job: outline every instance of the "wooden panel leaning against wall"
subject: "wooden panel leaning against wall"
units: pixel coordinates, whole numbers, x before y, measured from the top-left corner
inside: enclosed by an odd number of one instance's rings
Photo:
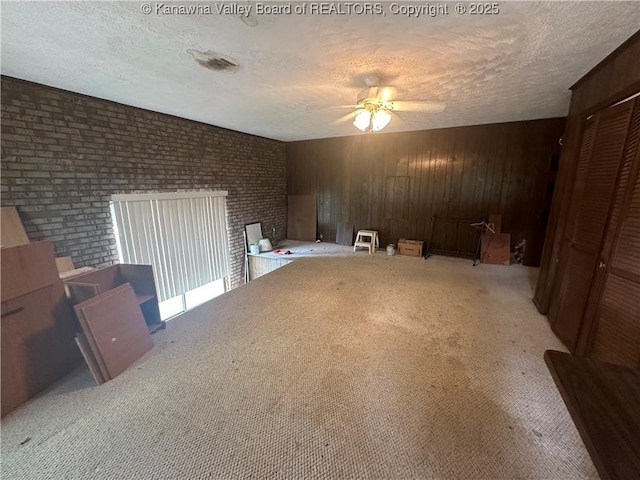
[[[287,143],[288,195],[316,195],[318,199],[318,231],[325,241],[335,241],[337,224],[341,222],[354,223],[354,230],[373,229],[380,231],[381,245],[396,243],[401,237],[428,241],[433,216],[475,220],[487,219],[490,213],[502,213],[502,231],[512,234],[512,247],[524,238],[530,247],[524,263],[537,266],[540,257],[560,147],[559,140],[564,131],[565,118],[550,119],[400,133],[371,134]],[[435,239],[444,250],[458,240],[454,236],[445,233]]]

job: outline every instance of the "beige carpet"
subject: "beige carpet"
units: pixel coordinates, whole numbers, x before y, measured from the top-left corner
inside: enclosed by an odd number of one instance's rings
[[[45,394],[2,420],[2,479],[215,478],[403,478],[570,479],[597,478],[597,474],[542,359],[545,348],[563,349],[530,301],[535,270],[517,266],[472,266],[470,261],[438,257],[423,259],[361,252],[342,258],[304,258],[239,288],[170,323],[167,330],[153,336],[157,347],[121,376],[99,387],[93,386],[88,371],[82,368]]]

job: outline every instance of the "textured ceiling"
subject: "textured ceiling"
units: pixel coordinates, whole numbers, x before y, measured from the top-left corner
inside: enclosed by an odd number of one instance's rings
[[[416,130],[550,117],[567,115],[571,85],[635,32],[640,25],[640,2],[499,2],[499,15],[458,15],[450,2],[448,15],[409,17],[391,12],[391,2],[382,2],[383,15],[255,15],[256,2],[241,1],[237,4],[253,6],[253,14],[243,22],[238,15],[218,15],[215,9],[224,2],[178,3],[150,2],[152,14],[141,13],[143,2],[6,2],[2,2],[1,70],[3,74],[248,133],[286,141],[359,134],[358,130],[343,116],[351,110],[337,107],[353,104],[368,75],[376,73],[398,89],[398,100],[435,100],[447,104],[444,113],[398,112],[384,132]],[[161,5],[209,6],[213,14],[169,15],[155,10]],[[215,52],[225,57],[207,67],[207,54]],[[239,64],[229,72],[215,70],[226,62]],[[399,2],[403,5],[420,6],[425,2]],[[304,2],[291,2],[294,8]]]

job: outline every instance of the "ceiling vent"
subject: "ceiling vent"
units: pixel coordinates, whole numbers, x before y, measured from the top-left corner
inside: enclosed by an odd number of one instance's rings
[[[186,50],[195,60],[199,64],[205,68],[216,72],[235,73],[239,70],[240,67],[236,60],[228,56],[212,51],[201,52],[193,49]]]

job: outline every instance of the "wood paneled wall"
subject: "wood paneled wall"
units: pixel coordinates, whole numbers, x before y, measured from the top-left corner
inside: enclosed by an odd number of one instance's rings
[[[640,90],[640,46],[640,30],[630,38],[577,82],[572,88],[572,95],[564,145],[562,149],[557,185],[542,256],[538,281],[534,298],[534,302],[540,313],[547,314],[554,290],[558,288],[557,269],[560,253],[560,245],[570,207],[571,187],[575,178],[578,157],[584,124],[588,116],[605,107],[613,104]]]
[[[489,213],[503,214],[502,230],[512,234],[512,244],[526,237],[533,253],[530,263],[535,264],[541,252],[545,226],[541,210],[547,190],[547,179],[553,157],[559,154],[559,140],[564,131],[565,118],[550,119],[390,134],[371,134],[287,143],[286,147],[288,195],[316,195],[318,200],[318,232],[325,241],[334,241],[338,222],[352,222],[356,229],[374,229],[380,231],[381,245],[396,243],[399,237],[428,240],[433,216],[478,220],[486,219]],[[458,240],[456,233],[450,230],[434,237],[438,248],[453,250]],[[476,244],[467,241],[464,247],[473,250]]]

